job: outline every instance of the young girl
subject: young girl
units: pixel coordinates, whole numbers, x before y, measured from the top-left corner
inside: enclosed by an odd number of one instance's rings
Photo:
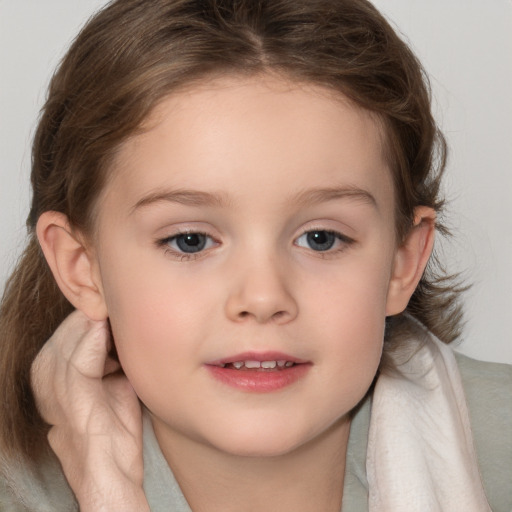
[[[512,440],[511,369],[503,365],[480,364],[453,354],[446,344],[458,337],[460,320],[459,289],[431,256],[435,230],[446,231],[438,219],[443,204],[439,192],[446,146],[431,116],[428,86],[420,64],[373,6],[364,0],[116,0],[95,16],[80,33],[54,77],[34,142],[29,243],[6,289],[1,308],[1,510],[246,511],[509,511],[512,507]]]

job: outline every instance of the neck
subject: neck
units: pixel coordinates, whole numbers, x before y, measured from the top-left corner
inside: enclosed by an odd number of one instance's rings
[[[343,418],[320,436],[292,451],[283,455],[268,457],[243,457],[219,451],[214,447],[201,444],[168,430],[164,426],[153,420],[156,435],[163,453],[186,499],[194,512],[258,512],[264,511],[295,512],[309,512],[316,509],[325,512],[339,512],[341,508],[346,452],[350,427],[349,418]]]

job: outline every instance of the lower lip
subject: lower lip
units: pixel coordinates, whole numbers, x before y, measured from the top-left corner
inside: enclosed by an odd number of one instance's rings
[[[276,391],[288,387],[304,377],[311,367],[308,362],[303,364],[297,364],[291,367],[277,370],[239,370],[210,365],[206,365],[206,367],[215,379],[231,387],[248,392],[265,393]]]

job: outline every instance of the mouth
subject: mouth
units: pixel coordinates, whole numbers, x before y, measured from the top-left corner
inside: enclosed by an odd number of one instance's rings
[[[255,370],[263,371],[280,370],[293,367],[296,363],[291,361],[283,360],[270,360],[266,361],[250,360],[246,360],[244,361],[238,361],[229,363],[221,364],[220,367],[230,369],[242,371]]]
[[[259,353],[251,352],[237,355],[208,363],[205,365],[214,379],[240,390],[252,392],[267,392],[276,391],[289,386],[304,377],[313,363],[286,354],[273,352]]]

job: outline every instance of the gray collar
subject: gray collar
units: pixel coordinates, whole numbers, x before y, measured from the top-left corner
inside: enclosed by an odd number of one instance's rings
[[[159,447],[152,426],[149,413],[144,409],[143,422],[144,487],[145,493],[152,512],[192,512]],[[368,508],[368,485],[365,466],[366,460],[367,439],[370,414],[370,399],[368,396],[356,409],[352,422],[347,452],[343,501],[343,510],[354,512],[366,512]]]

